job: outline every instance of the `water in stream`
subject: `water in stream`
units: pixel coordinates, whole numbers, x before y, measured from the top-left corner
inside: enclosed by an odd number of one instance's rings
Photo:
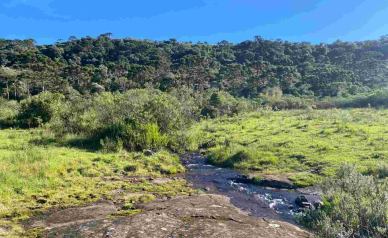
[[[245,211],[249,212],[251,216],[284,221],[293,223],[294,212],[292,211],[297,207],[294,200],[299,196],[304,195],[310,201],[315,201],[320,200],[320,196],[316,193],[304,193],[294,190],[277,190],[238,182],[241,176],[240,172],[224,168],[220,168],[206,164],[206,159],[197,152],[181,156],[181,162],[186,168],[186,173],[184,177],[188,183],[192,183],[194,188],[204,190],[208,192],[227,196],[231,198],[231,203],[235,206]]]

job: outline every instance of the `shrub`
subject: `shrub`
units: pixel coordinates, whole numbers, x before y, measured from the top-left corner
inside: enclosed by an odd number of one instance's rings
[[[42,93],[21,102],[21,107],[20,112],[17,118],[19,122],[22,127],[36,127],[48,122],[61,110],[62,102],[64,100],[64,96],[61,94],[46,93]]]
[[[145,149],[159,149],[168,145],[168,139],[166,134],[162,134],[157,124],[150,124],[142,125],[130,124],[130,119],[125,123],[108,125],[106,129],[98,133],[94,137],[94,139],[100,141],[103,151],[108,152],[118,152],[124,148],[130,151],[141,151]]]
[[[211,118],[215,118],[223,116],[231,116],[236,115],[257,109],[258,105],[251,103],[246,99],[241,98],[237,99],[235,98],[227,92],[223,91],[209,90],[208,92],[210,95],[206,101],[206,103],[201,111],[201,115],[205,117],[209,116]]]
[[[98,144],[102,146],[102,150],[114,152],[120,150],[119,142],[121,140],[123,148],[132,151],[140,151],[144,149],[158,149],[170,145],[175,151],[179,150],[181,145],[189,145],[183,140],[187,137],[179,137],[175,136],[180,130],[184,131],[195,121],[191,116],[194,110],[186,107],[184,102],[180,101],[172,95],[151,89],[138,89],[128,91],[125,93],[107,93],[97,94],[89,99],[83,99],[79,101],[62,103],[62,107],[67,108],[59,112],[50,122],[50,128],[58,135],[62,135],[68,133],[83,134],[92,139]]]
[[[16,101],[7,101],[7,100],[0,97],[0,128],[3,127],[10,127],[14,125],[15,124],[15,120],[17,116],[20,109],[20,104]]]
[[[322,184],[324,204],[322,208],[314,211],[307,211],[307,213],[297,218],[301,223],[311,228],[315,229],[318,237],[339,237],[388,237],[387,225],[388,219],[388,184],[387,180],[381,180],[376,176],[366,176],[357,171],[356,165],[352,165],[344,162],[336,172],[336,177],[326,179]]]

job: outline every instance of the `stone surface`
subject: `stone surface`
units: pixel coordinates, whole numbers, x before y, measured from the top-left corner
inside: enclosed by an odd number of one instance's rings
[[[42,226],[47,228],[44,233],[44,237],[90,237],[133,238],[170,237],[176,238],[181,237],[194,237],[253,238],[273,238],[286,237],[293,238],[306,237],[311,237],[310,234],[291,224],[278,221],[271,221],[261,218],[257,218],[251,217],[239,209],[230,204],[229,198],[221,195],[207,194],[202,195],[174,197],[166,201],[160,201],[143,204],[138,207],[143,212],[127,217],[119,217],[111,219],[105,217],[116,210],[109,204],[94,205],[90,207],[69,209],[52,214],[48,216],[42,221],[35,221],[34,227]]]
[[[323,206],[323,202],[321,201],[314,201],[313,204],[313,206],[317,209]]]
[[[161,184],[167,183],[168,182],[173,181],[173,179],[167,178],[155,178],[157,179],[153,179],[152,178],[151,183],[160,185]]]
[[[292,174],[288,174],[268,175],[259,175],[252,173],[254,174],[249,174],[242,176],[242,182],[248,183],[252,183],[261,186],[274,188],[281,189],[291,189],[295,188],[294,184],[295,183],[288,179],[288,177]],[[259,176],[261,180],[258,180],[253,177],[258,176]]]
[[[146,156],[152,156],[154,153],[150,150],[146,150],[142,153]]]
[[[304,203],[308,203],[308,201],[306,197],[304,196],[300,196],[296,198],[295,201],[296,204],[301,207],[304,207]]]

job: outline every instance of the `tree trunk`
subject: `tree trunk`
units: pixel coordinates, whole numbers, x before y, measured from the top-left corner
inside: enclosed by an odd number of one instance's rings
[[[6,88],[7,92],[7,96],[9,102],[10,99],[10,94],[8,82],[7,83],[7,90]]]

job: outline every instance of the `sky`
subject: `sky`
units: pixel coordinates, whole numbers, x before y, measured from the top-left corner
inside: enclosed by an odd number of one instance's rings
[[[213,44],[225,40],[234,43],[238,43],[247,40],[253,40],[253,36],[260,36],[266,39],[280,39],[294,42],[331,43],[339,39],[343,41],[357,41],[377,39],[381,36],[388,34],[388,0],[229,0],[81,0],[0,0],[0,19],[1,25],[0,38],[13,39],[25,39],[32,38],[36,40],[38,44],[53,44],[59,39],[67,40],[71,36],[82,37],[89,36],[96,37],[103,33],[110,32],[114,34],[112,38],[122,38],[129,37],[137,39],[164,40],[174,38],[184,42],[207,42]]]

